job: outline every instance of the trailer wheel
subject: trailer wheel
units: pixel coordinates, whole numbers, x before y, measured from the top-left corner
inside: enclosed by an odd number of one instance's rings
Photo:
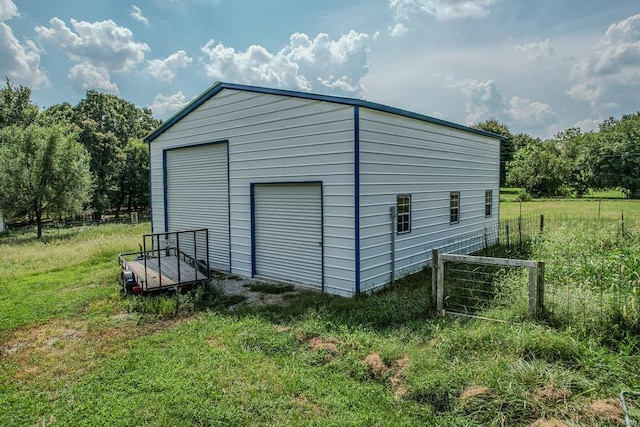
[[[129,294],[133,293],[134,287],[136,286],[136,282],[135,277],[132,271],[128,270],[123,270],[121,274],[122,289],[125,294]]]

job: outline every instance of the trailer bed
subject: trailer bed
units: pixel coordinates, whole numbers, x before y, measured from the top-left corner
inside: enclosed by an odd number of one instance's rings
[[[139,260],[135,260],[126,262],[126,268],[130,269],[138,278],[147,279],[143,290],[148,291],[178,285],[193,284],[207,279],[207,275],[201,272],[196,268],[174,256],[162,257],[160,263],[158,258],[150,258]],[[145,262],[146,264],[146,273],[145,270]]]
[[[121,279],[124,293],[141,293],[164,290],[190,289],[210,279],[211,271],[209,264],[209,238],[207,229],[147,234],[143,235],[143,243],[140,247],[140,251],[118,254],[118,259],[122,268]]]

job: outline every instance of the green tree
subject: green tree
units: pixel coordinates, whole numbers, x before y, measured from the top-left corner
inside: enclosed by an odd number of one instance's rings
[[[133,195],[127,192],[132,186],[125,183],[123,172],[131,167],[127,163],[128,154],[127,149],[130,139],[141,139],[160,124],[160,120],[154,119],[150,109],[140,109],[132,103],[111,94],[104,94],[90,89],[86,95],[74,108],[74,123],[79,127],[80,142],[85,146],[91,157],[91,171],[95,181],[95,189],[92,204],[98,218],[107,207],[115,208],[117,216],[121,207]],[[145,191],[148,200],[148,185]]]
[[[141,207],[145,207],[149,205],[149,183],[148,146],[141,139],[131,139],[127,144],[121,154],[124,158],[124,161],[119,163],[120,166],[114,175],[116,185],[114,197],[117,198],[115,202],[114,206],[118,211],[121,206],[126,205],[128,212]]]
[[[542,142],[539,138],[535,138],[525,133],[518,133],[520,134],[513,135],[512,139],[513,143],[513,150],[514,150],[513,154],[515,157],[515,153],[526,146],[530,144],[540,143]]]
[[[604,122],[600,127],[600,131],[597,136],[597,140],[592,146],[591,156],[593,163],[594,174],[596,185],[600,188],[621,188],[629,198],[640,198],[640,112],[630,115],[624,115],[619,121],[611,118]]]
[[[505,186],[506,182],[506,170],[508,163],[512,160],[514,153],[513,137],[507,125],[494,118],[492,118],[485,121],[476,123],[473,127],[482,130],[503,136],[504,138],[500,143],[500,186]]]
[[[535,197],[555,196],[560,194],[566,174],[566,166],[563,162],[559,152],[553,141],[537,143],[530,143],[518,151],[508,166],[507,177],[507,183],[512,186],[520,187],[524,187],[526,191]]]
[[[11,126],[0,130],[0,210],[13,217],[28,216],[36,219],[38,239],[42,236],[42,221],[45,215],[54,215],[71,214],[79,212],[90,198],[91,188],[91,179],[89,171],[89,158],[85,150],[77,141],[76,135],[67,128],[60,126],[43,127],[36,125],[31,125],[23,129],[17,126]]]
[[[7,77],[5,88],[0,89],[0,129],[13,125],[25,127],[34,122],[38,115],[39,111],[37,107],[33,105],[30,99],[31,93],[31,89],[23,86],[14,87]]]
[[[575,128],[569,128],[555,135],[553,142],[555,144],[564,165],[564,169],[565,175],[563,179],[565,187],[577,197],[581,197],[587,193],[590,188],[594,186],[593,160],[591,154],[591,149],[594,133],[583,134],[580,129]]]

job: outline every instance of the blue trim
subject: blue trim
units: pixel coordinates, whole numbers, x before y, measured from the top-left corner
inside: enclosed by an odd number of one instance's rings
[[[325,294],[325,267],[324,258],[325,253],[324,236],[324,189],[323,184],[324,183],[320,182],[321,207],[321,292]]]
[[[354,208],[355,248],[355,291],[356,295],[360,295],[360,281],[361,277],[360,266],[360,188],[360,155],[359,151],[360,139],[359,106],[355,106],[354,109]]]
[[[168,198],[167,193],[168,195],[167,170],[167,150],[163,150],[162,155],[163,157],[162,161],[163,179],[163,200],[164,206],[163,204],[164,218],[164,231],[168,233],[168,211],[167,207],[168,203]]]
[[[153,233],[153,208],[152,185],[151,162],[151,144],[149,143],[147,144],[148,148],[148,175],[149,183],[148,181],[149,201],[149,210],[151,221],[151,225],[150,223],[151,231],[149,232]]]
[[[251,248],[251,277],[254,277],[256,274],[256,267],[255,244],[255,203],[254,199],[255,193],[255,184],[251,182],[250,187],[250,226]]]
[[[249,92],[276,95],[329,102],[357,107],[361,107],[419,120],[500,140],[505,140],[503,136],[432,117],[385,105],[359,99],[312,93],[252,86],[220,82],[216,82],[201,94],[144,138],[144,141],[150,143],[183,118],[224,89],[228,89]]]
[[[226,151],[227,157],[226,161],[227,169],[227,194],[228,216],[228,231],[229,253],[229,272],[232,273],[232,250],[231,227],[231,214],[230,191],[231,186],[230,169],[230,149],[228,141],[226,141],[227,145],[227,149]]]

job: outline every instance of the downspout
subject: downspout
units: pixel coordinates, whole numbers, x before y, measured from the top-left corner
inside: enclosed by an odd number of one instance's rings
[[[391,222],[390,220],[391,228],[391,269],[390,278],[391,286],[393,286],[395,282],[395,269],[396,247],[396,218],[397,220],[396,206],[390,206],[390,212]]]

